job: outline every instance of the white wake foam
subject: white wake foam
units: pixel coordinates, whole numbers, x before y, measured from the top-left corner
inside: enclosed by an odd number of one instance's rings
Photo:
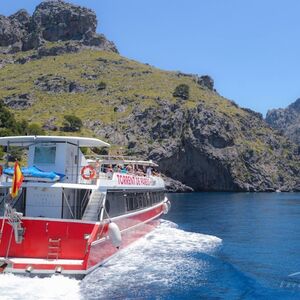
[[[173,288],[177,286],[183,286],[188,282],[190,286],[198,278],[209,268],[208,262],[194,256],[202,253],[211,254],[221,244],[221,240],[214,236],[188,232],[178,229],[176,224],[162,220],[161,225],[152,232],[120,252],[102,267],[97,269],[82,281],[54,275],[50,278],[30,278],[8,274],[0,274],[0,299],[8,300],[17,299],[31,300],[40,299],[44,300],[53,299],[75,300],[80,299],[117,299],[132,298],[143,299],[147,298],[147,294],[152,297],[154,290],[161,290]],[[193,284],[199,285],[198,281]]]
[[[195,256],[200,253],[211,254],[222,242],[218,237],[195,233],[187,232],[177,228],[176,224],[168,221],[162,221],[161,225],[152,232],[115,256],[104,266],[96,270],[82,281],[81,288],[82,295],[89,299],[112,299],[135,298],[141,299],[146,297],[148,292],[150,297],[155,290],[163,290],[172,288],[179,285],[183,286],[187,283],[194,286],[193,281],[198,279],[200,274],[204,272],[209,267],[207,261],[199,259]],[[195,285],[199,285],[199,282],[195,283]]]
[[[49,278],[40,278],[36,277],[32,278],[21,276],[16,276],[12,274],[2,274],[0,277],[0,300],[18,300],[22,299],[27,300],[34,300],[38,299],[43,300],[56,300],[60,299],[69,300],[74,300],[81,299],[79,289],[80,291],[80,281],[61,276],[53,276]]]

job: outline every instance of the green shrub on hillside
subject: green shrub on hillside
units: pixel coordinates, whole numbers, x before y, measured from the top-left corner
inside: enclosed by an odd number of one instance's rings
[[[186,84],[181,84],[177,86],[174,91],[173,94],[174,97],[178,97],[184,100],[188,100],[189,98],[189,86]]]
[[[80,130],[83,125],[83,124],[80,118],[76,116],[70,115],[65,115],[64,118],[63,126],[62,130],[64,131],[71,132],[80,131]]]
[[[45,135],[45,131],[42,129],[40,125],[36,123],[31,123],[33,124],[29,124],[26,131],[27,135]]]
[[[17,123],[13,114],[7,109],[2,101],[0,101],[0,136],[6,136],[11,135],[17,133],[19,133],[19,123]]]

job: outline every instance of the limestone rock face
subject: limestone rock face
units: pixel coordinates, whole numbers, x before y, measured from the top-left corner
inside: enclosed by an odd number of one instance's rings
[[[58,0],[59,1],[49,1],[43,2],[37,6],[31,17],[25,10],[21,10],[9,17],[0,16],[0,47],[5,47],[0,51],[3,53],[12,53],[20,51],[25,51],[33,49],[37,49],[42,46],[45,42],[66,41],[79,41],[82,46],[96,47],[104,50],[117,52],[117,49],[113,42],[108,41],[104,35],[96,34],[97,20],[95,13],[89,9]]]
[[[10,21],[18,26],[22,29],[28,31],[29,29],[31,19],[29,14],[26,10],[22,9],[17,12],[9,17]]]
[[[92,10],[61,1],[46,1],[37,6],[33,14],[32,19],[33,27],[34,31],[39,31],[44,39],[48,41],[69,40],[81,40],[88,31],[94,32],[96,31],[97,21],[95,13]]]
[[[157,103],[157,107],[143,108],[136,106],[131,115],[121,121],[119,126],[126,128],[121,134],[116,134],[116,129],[113,125],[95,124],[90,127],[97,134],[109,138],[111,143],[117,143],[125,145],[137,155],[145,156],[159,163],[160,171],[170,178],[177,180],[197,191],[259,191],[296,190],[300,184],[299,177],[299,168],[297,164],[299,156],[292,154],[296,149],[295,145],[273,132],[268,127],[260,115],[246,110],[241,110],[241,115],[236,115],[234,121],[231,117],[208,108],[201,102],[194,108],[185,109],[180,101],[172,103],[159,99]],[[289,151],[289,157],[282,156],[283,151]],[[172,182],[169,189],[172,190]]]
[[[213,90],[214,88],[214,81],[210,76],[206,75],[202,76],[201,76],[197,78],[197,82],[198,84],[208,88],[209,90]]]
[[[3,47],[11,46],[18,42],[20,42],[22,38],[22,33],[17,25],[8,18],[4,16],[0,16],[0,46]]]
[[[273,109],[268,111],[266,117],[266,122],[272,127],[288,137],[294,142],[300,145],[300,99],[297,99],[296,101],[284,109],[280,108],[281,109]]]

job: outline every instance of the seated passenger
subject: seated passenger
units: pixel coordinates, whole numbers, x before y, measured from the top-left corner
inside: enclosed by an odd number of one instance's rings
[[[136,175],[140,176],[144,176],[144,173],[142,169],[138,167],[137,167],[136,171]]]
[[[133,169],[131,165],[127,165],[126,169],[128,173],[132,174],[133,173]]]

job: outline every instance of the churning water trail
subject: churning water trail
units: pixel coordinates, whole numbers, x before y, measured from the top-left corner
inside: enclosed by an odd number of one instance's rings
[[[23,276],[16,276],[12,274],[2,274],[0,277],[0,291],[1,289],[0,298],[2,300],[18,300],[22,299],[27,300],[53,300],[61,299],[70,300],[80,300],[80,281],[61,276],[57,276],[55,275],[49,278],[39,278],[37,277],[31,278]]]
[[[5,300],[18,299],[30,300],[37,299],[62,299],[66,300],[89,299],[166,299],[171,292],[179,288],[181,295],[186,289],[186,295],[190,294],[189,287],[198,286],[205,283],[205,274],[210,267],[208,260],[196,258],[197,254],[204,254],[210,256],[223,243],[218,237],[197,233],[187,232],[177,228],[176,224],[169,221],[161,220],[161,224],[155,230],[125,249],[121,251],[104,265],[87,276],[81,281],[60,276],[53,276],[49,278],[30,278],[8,274],[0,275],[0,298]]]
[[[210,267],[206,260],[195,257],[196,254],[204,253],[207,255],[211,255],[222,242],[218,237],[195,233],[187,232],[177,228],[176,224],[169,221],[162,220],[160,226],[152,232],[136,242],[126,249],[122,251],[105,265],[95,271],[84,279],[81,284],[81,293],[84,298],[89,299],[155,299],[165,298],[169,295],[171,290],[180,289],[180,294],[184,293],[184,288],[189,295],[189,287],[201,285],[205,280],[205,273]]]

